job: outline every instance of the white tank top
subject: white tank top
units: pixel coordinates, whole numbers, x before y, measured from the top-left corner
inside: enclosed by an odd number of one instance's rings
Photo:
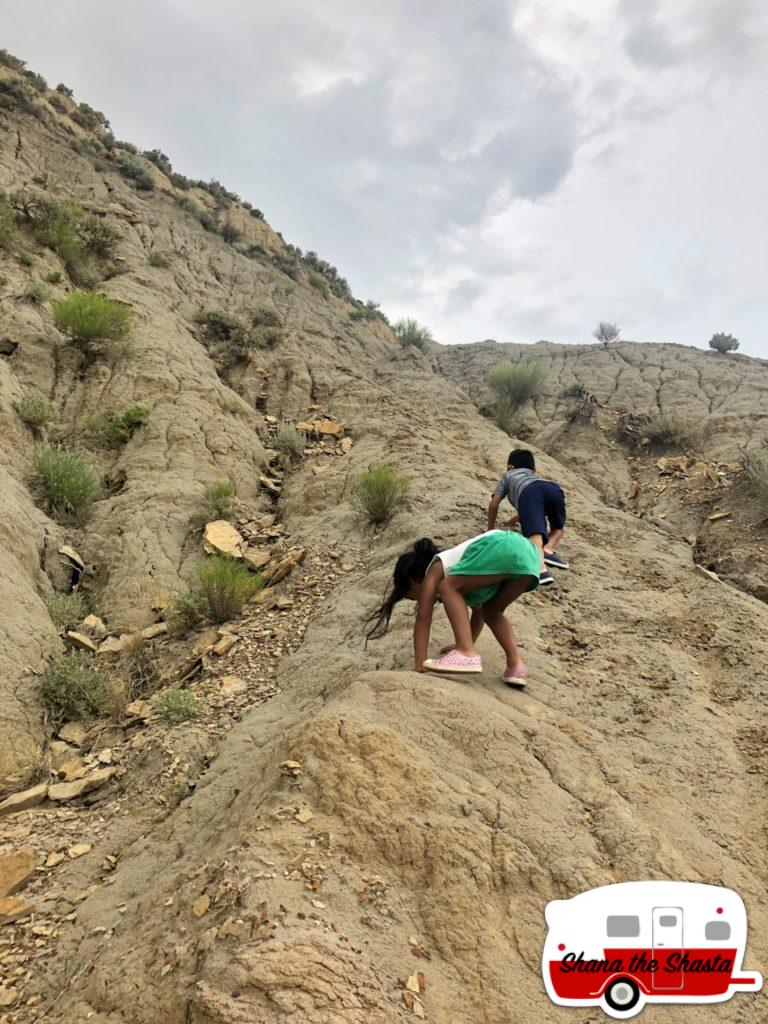
[[[454,547],[438,553],[430,563],[429,569],[436,560],[440,560],[446,575],[451,568],[459,562],[467,549],[476,541],[491,534],[505,532],[500,530],[491,530],[476,536]]]

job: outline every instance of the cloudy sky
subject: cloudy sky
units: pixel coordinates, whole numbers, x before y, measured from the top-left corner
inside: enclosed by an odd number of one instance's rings
[[[110,118],[117,137],[166,151],[177,170],[194,177],[217,178],[259,207],[287,239],[335,263],[360,297],[377,299],[390,316],[415,315],[445,343],[480,339],[586,341],[598,319],[616,320],[627,338],[704,345],[714,330],[739,336],[744,352],[768,356],[768,6],[765,0],[442,0],[329,0],[324,4],[283,0],[131,0],[0,0],[4,45],[55,84],[61,79]]]

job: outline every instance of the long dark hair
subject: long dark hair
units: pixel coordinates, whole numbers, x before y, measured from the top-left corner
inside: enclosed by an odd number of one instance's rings
[[[424,579],[427,569],[439,550],[431,538],[421,538],[415,542],[412,548],[397,559],[392,579],[388,585],[382,604],[365,619],[365,625],[369,628],[365,631],[366,641],[383,637],[388,630],[394,606],[406,596],[412,582],[419,582]]]

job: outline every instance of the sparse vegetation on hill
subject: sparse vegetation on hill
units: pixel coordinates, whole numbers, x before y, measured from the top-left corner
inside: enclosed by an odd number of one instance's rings
[[[58,658],[44,670],[40,683],[41,696],[54,724],[58,725],[65,721],[78,720],[87,720],[100,717],[108,711],[109,676],[94,665],[90,655],[81,651],[71,651]]]
[[[50,444],[38,448],[33,455],[31,482],[40,502],[52,517],[66,521],[82,521],[95,497],[97,489],[97,480],[82,456],[62,446]]]
[[[240,561],[221,555],[212,555],[198,566],[199,593],[202,600],[208,617],[215,623],[222,623],[239,615],[245,602],[255,595],[262,587],[261,577],[251,571]]]
[[[155,187],[153,178],[149,170],[141,164],[139,160],[126,153],[121,153],[119,160],[119,169],[124,177],[132,181],[137,189],[143,191],[152,191]]]
[[[749,452],[744,457],[744,467],[743,476],[748,489],[759,501],[761,505],[761,514],[768,516],[768,446]]]
[[[272,441],[274,448],[278,450],[283,457],[289,460],[301,456],[308,442],[307,433],[297,428],[294,423],[282,422],[278,426]]]
[[[10,248],[16,235],[15,213],[10,201],[4,192],[0,192],[0,250]]]
[[[602,344],[607,345],[620,339],[620,329],[617,324],[609,322],[600,322],[593,332],[593,337]]]
[[[199,703],[196,697],[191,691],[182,689],[178,687],[170,687],[157,693],[152,699],[152,708],[158,716],[170,724],[178,724],[195,717],[199,710]]]
[[[717,351],[722,354],[732,351],[736,351],[739,347],[739,341],[733,335],[721,332],[713,334],[708,343],[710,348]]]
[[[220,480],[207,485],[204,490],[200,507],[190,518],[190,523],[194,530],[202,530],[208,522],[216,520],[231,520],[235,513],[234,501],[236,494],[235,484],[228,480]]]
[[[126,355],[130,353],[129,341],[133,328],[133,314],[127,305],[95,292],[79,291],[53,303],[53,315],[56,326],[75,343],[88,350],[100,347],[110,348],[115,355]]]
[[[69,593],[50,592],[45,597],[45,604],[52,621],[59,630],[74,626],[81,622],[88,613],[87,603],[79,592]]]
[[[149,421],[150,411],[146,405],[138,403],[118,413],[113,406],[108,406],[104,409],[87,417],[84,424],[85,430],[106,445],[115,447],[127,443],[138,429],[143,426]]]
[[[412,346],[418,349],[424,349],[428,342],[433,340],[430,330],[425,326],[418,323],[415,319],[409,318],[399,319],[392,328],[396,338],[404,348]]]
[[[488,382],[496,393],[497,399],[494,410],[494,417],[498,425],[505,430],[509,430],[516,414],[524,406],[540,393],[549,375],[549,370],[543,363],[532,361],[522,361],[518,363],[504,362],[494,367],[488,375]]]
[[[15,410],[26,425],[37,430],[56,420],[56,412],[52,404],[40,393],[32,391],[25,394],[14,406]]]
[[[410,490],[410,480],[404,475],[399,473],[388,465],[381,464],[368,471],[360,474],[353,480],[350,493],[352,505],[373,525],[385,524],[404,504]]]
[[[648,418],[643,428],[643,432],[652,446],[663,448],[683,449],[695,447],[700,441],[702,432],[699,426],[690,420],[672,413],[664,413],[660,412]]]

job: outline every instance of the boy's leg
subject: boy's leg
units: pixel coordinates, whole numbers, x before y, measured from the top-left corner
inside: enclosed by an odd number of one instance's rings
[[[511,627],[504,614],[505,609],[513,602],[529,589],[531,577],[525,576],[508,580],[495,597],[482,606],[484,619],[489,628],[504,651],[506,656],[508,669],[524,668],[524,662]]]
[[[544,550],[550,553],[554,551],[562,538],[564,533],[562,528],[552,529],[550,533],[548,541],[546,545],[544,545]]]
[[[542,572],[546,571],[546,567],[543,554],[545,546],[543,534],[537,533],[528,537],[536,546],[539,550],[540,556],[540,571]]]

